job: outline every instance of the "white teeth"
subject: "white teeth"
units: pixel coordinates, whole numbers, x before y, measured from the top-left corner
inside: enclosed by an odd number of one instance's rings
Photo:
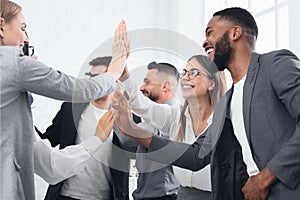
[[[191,89],[193,87],[190,85],[183,85],[182,88],[187,89]]]
[[[207,50],[207,54],[210,54],[213,50],[213,48],[211,48]]]

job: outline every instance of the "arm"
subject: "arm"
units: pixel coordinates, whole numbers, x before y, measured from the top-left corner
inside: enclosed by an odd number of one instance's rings
[[[169,132],[171,125],[176,122],[179,118],[180,110],[180,104],[179,100],[172,106],[164,104],[159,104],[152,101],[146,97],[139,91],[138,86],[132,78],[132,77],[128,75],[124,75],[129,77],[119,85],[124,88],[127,93],[129,97],[129,104],[134,113],[140,116],[148,123],[154,127],[161,130],[165,132]]]
[[[14,79],[15,81],[23,91],[28,91],[48,97],[61,100],[76,102],[88,102],[104,96],[114,91],[116,87],[115,81],[120,77],[124,69],[126,60],[127,52],[126,48],[129,48],[129,42],[125,41],[127,38],[127,31],[125,22],[123,20],[116,29],[114,37],[112,53],[112,61],[108,69],[108,72],[100,75],[92,79],[88,78],[81,78],[77,79],[71,76],[69,76],[63,73],[50,68],[39,62],[26,56],[19,56],[17,60],[17,67]]]
[[[42,140],[40,139],[34,142],[34,165],[35,173],[42,177],[44,180],[50,184],[55,184],[74,175],[84,168],[86,162],[85,161],[91,157],[90,151],[91,152],[95,151],[101,144],[101,142],[98,137],[92,136],[92,137],[83,142],[82,144],[69,146],[65,148],[60,150],[52,148],[48,140]]]
[[[278,179],[291,189],[295,188],[299,182],[300,160],[299,156],[300,150],[299,151],[300,141],[300,129],[299,125],[300,115],[300,81],[299,77],[300,73],[300,64],[298,58],[290,52],[285,50],[275,52],[272,58],[272,65],[270,81],[279,101],[284,104],[291,117],[296,119],[296,125],[294,133],[289,138],[280,149],[267,164],[268,165],[256,175],[249,178],[242,190],[244,194],[245,199],[266,199],[269,191],[269,187]]]
[[[113,108],[117,110],[115,118],[118,125],[121,131],[125,134],[129,136],[148,149],[147,158],[169,165],[170,164],[196,171],[202,168],[207,165],[210,161],[211,151],[211,143],[209,139],[211,137],[199,137],[198,139],[194,144],[190,145],[179,142],[172,142],[165,138],[157,136],[153,136],[152,133],[146,130],[139,127],[132,122],[130,110],[128,103],[123,95],[118,91],[116,91],[112,104]]]
[[[80,171],[84,167],[87,162],[84,162],[90,158],[92,154],[96,153],[102,145],[104,141],[108,138],[113,126],[114,122],[113,118],[112,111],[109,111],[102,116],[99,120],[95,135],[90,137],[81,144],[69,146],[65,148],[60,150],[52,148],[47,140],[41,140],[37,133],[35,133],[34,152],[34,165],[35,173],[42,177],[45,181],[51,184],[55,184],[74,175]]]
[[[288,51],[284,50],[285,51],[279,51],[274,57],[273,64],[273,68],[271,76],[271,82],[274,89],[279,99],[284,105],[290,114],[292,118],[296,119],[295,125],[294,132],[288,140],[274,156],[269,162],[267,166],[274,175],[281,181],[290,188],[295,188],[300,181],[299,177],[300,167],[300,156],[299,158],[300,150],[300,105],[300,64],[299,60],[295,55]]]
[[[88,102],[113,92],[116,87],[115,81],[112,75],[108,74],[102,74],[94,78],[81,78],[77,79],[71,76],[66,75],[62,72],[57,71],[43,64],[38,61],[32,59],[25,56],[23,56],[18,59],[17,71],[14,78],[16,82],[23,91],[30,91],[37,94],[60,100],[70,101],[77,102]]]
[[[123,146],[132,147],[136,147],[140,144],[134,140],[135,139],[129,137],[129,136],[123,134],[122,132],[116,124],[114,127],[114,132],[118,138],[120,142],[120,144]]]

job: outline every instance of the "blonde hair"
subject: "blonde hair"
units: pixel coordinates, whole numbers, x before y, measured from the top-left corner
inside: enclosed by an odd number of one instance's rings
[[[7,0],[0,0],[0,17],[4,19],[6,23],[10,23],[22,10],[22,7],[15,3],[11,1]],[[2,40],[0,40],[0,46],[2,46]]]
[[[208,57],[203,55],[196,55],[191,57],[188,61],[193,60],[191,59],[196,59],[200,65],[204,68],[205,72],[208,74],[210,79],[214,81],[214,89],[210,90],[209,90],[211,106],[214,109],[221,97],[225,94],[226,90],[226,81],[224,72],[214,72],[213,73],[214,69],[210,69],[210,64],[209,66],[210,61]],[[188,100],[185,100],[184,104],[181,109],[180,117],[179,122],[179,126],[177,134],[175,138],[176,141],[184,142],[185,134],[186,121],[185,112],[187,108],[188,104]]]

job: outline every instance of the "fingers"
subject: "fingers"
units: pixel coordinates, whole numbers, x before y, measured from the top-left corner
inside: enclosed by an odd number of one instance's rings
[[[114,35],[114,41],[116,44],[119,39],[120,33],[119,25],[120,26],[119,24],[115,30]]]
[[[128,38],[127,29],[127,28],[126,24],[124,20],[122,20],[117,27],[114,34],[114,43],[117,44],[121,43],[121,41],[124,41],[125,43],[126,51],[129,51],[130,46],[130,42]]]
[[[98,120],[98,124],[96,129],[95,136],[99,137],[103,142],[106,141],[110,134],[113,127],[114,123],[113,111],[111,110],[107,112]]]
[[[127,27],[125,22],[126,21],[122,20],[122,24],[121,26],[122,32],[121,30],[122,34],[121,32],[122,36],[123,41],[124,39],[126,50],[126,55],[127,53],[126,57],[128,58],[130,54],[130,41],[128,37]]]
[[[114,34],[114,41],[117,43],[121,42],[123,39],[127,44],[128,38],[127,33],[127,29],[126,24],[124,20],[122,20],[117,27]]]
[[[127,109],[129,106],[126,98],[118,89],[116,92],[115,90],[114,96],[112,100],[112,107],[117,110],[119,111],[125,109]]]
[[[117,109],[116,111],[113,107],[113,109],[111,109],[113,118],[115,119],[113,120],[116,120],[118,112],[117,113]]]
[[[112,110],[110,110],[104,114],[99,120],[98,123],[102,125],[103,126],[105,126],[106,123],[110,123],[113,119],[113,114]]]

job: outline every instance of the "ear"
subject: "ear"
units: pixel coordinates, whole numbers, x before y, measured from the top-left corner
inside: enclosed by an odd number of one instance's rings
[[[167,82],[164,82],[162,86],[163,90],[170,90],[170,81],[165,81]]]
[[[3,19],[1,16],[0,21],[0,36],[2,39],[4,34],[3,33],[3,27],[5,23],[4,17]]]
[[[215,87],[215,81],[214,80],[210,80],[209,83],[208,89],[209,91],[214,89]]]
[[[243,30],[242,29],[240,26],[236,26],[233,28],[232,37],[233,42],[234,41],[239,39],[242,35]]]

